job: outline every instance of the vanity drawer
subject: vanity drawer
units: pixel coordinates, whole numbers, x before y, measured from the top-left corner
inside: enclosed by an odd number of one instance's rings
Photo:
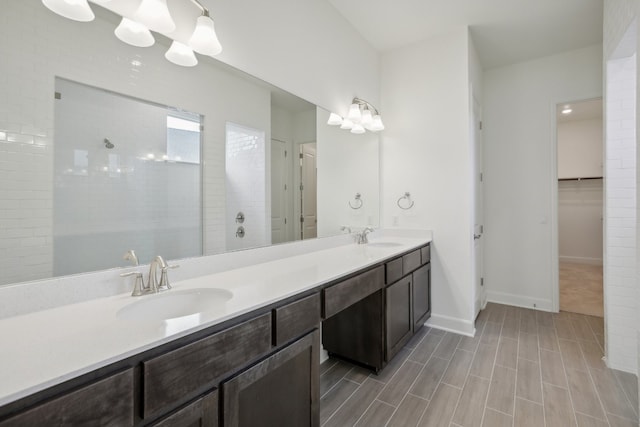
[[[430,262],[430,245],[424,246],[426,247],[421,248],[421,256],[422,264],[426,264]]]
[[[418,249],[414,251],[407,254],[402,257],[403,265],[403,271],[404,275],[405,275],[418,268],[421,264],[421,251],[422,250]]]
[[[403,261],[402,256],[386,263],[385,266],[385,283],[390,284],[395,282],[400,279],[403,275]]]
[[[94,383],[69,393],[1,422],[0,427],[43,426],[47,425],[56,426],[88,425],[121,427],[122,426],[134,426],[134,378],[133,369],[125,371]]]
[[[271,312],[167,353],[143,363],[143,391],[143,409],[145,418],[162,411],[198,393],[205,391],[209,386],[213,387],[225,375],[242,368],[271,349]]]
[[[380,266],[355,276],[323,290],[324,300],[323,312],[324,318],[328,318],[380,289],[384,288],[384,266]]]
[[[317,327],[320,321],[321,309],[320,293],[316,293],[312,295],[273,310],[275,327],[274,334],[274,344],[278,346],[301,336],[305,333]]]

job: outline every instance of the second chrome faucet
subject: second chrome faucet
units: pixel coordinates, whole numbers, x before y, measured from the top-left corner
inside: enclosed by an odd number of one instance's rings
[[[168,270],[178,268],[180,265],[168,265],[162,257],[158,255],[154,258],[150,264],[148,277],[146,283],[142,273],[135,271],[121,274],[120,277],[134,277],[134,285],[131,296],[139,296],[171,289],[168,276]],[[131,261],[135,266],[139,265],[137,256],[133,250],[129,250],[125,255],[123,259]]]

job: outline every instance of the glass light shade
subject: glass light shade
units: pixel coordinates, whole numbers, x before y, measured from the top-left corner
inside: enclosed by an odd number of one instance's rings
[[[365,129],[364,128],[361,124],[357,123],[356,122],[350,132],[354,134],[361,134],[365,133]]]
[[[155,39],[149,30],[143,25],[127,18],[123,17],[122,21],[114,31],[115,35],[122,41],[133,46],[140,47],[147,47],[151,46],[155,43]]]
[[[166,0],[142,0],[142,2],[135,13],[133,18],[138,22],[142,24],[151,30],[163,33],[169,33],[175,30],[176,26],[171,16],[167,6]]]
[[[380,131],[385,129],[385,128],[380,115],[377,115],[373,116],[373,121],[371,125],[371,130],[374,131]]]
[[[343,121],[342,117],[335,113],[330,113],[329,120],[328,118],[327,124],[330,125],[334,126],[341,125]]]
[[[369,109],[365,109],[362,113],[362,117],[361,122],[364,128],[368,128],[372,125],[373,121],[372,113]]]
[[[360,108],[358,104],[354,103],[355,104],[351,104],[347,117],[353,122],[356,123],[356,122],[360,122],[362,118],[362,114]]]
[[[353,128],[354,124],[350,119],[346,118],[342,121],[342,123],[339,129],[349,130]]]
[[[88,22],[95,19],[95,15],[89,5],[87,0],[42,0],[42,3],[49,9],[57,14],[69,19],[82,22]]]
[[[209,17],[203,15],[197,18],[195,29],[189,41],[189,46],[195,51],[203,55],[214,56],[222,52],[222,47],[215,32],[214,21]]]
[[[171,62],[177,65],[188,67],[194,66],[198,64],[197,58],[191,48],[182,43],[175,41],[174,40],[169,50],[165,54],[165,58]]]

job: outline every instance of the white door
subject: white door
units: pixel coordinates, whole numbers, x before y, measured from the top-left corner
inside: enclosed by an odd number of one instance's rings
[[[287,217],[287,203],[289,190],[287,182],[289,176],[287,145],[284,141],[272,140],[271,143],[271,211],[272,244],[281,243],[290,240],[287,231],[288,227],[288,223],[291,219]]]
[[[302,239],[314,238],[317,237],[317,179],[316,156],[316,143],[305,143],[300,145],[301,149],[301,184],[300,188],[301,194],[301,235]]]
[[[477,316],[486,303],[486,294],[483,281],[483,219],[483,165],[482,128],[481,114],[480,107],[474,97],[472,114],[471,133],[472,141],[474,152],[474,200],[473,249],[473,261],[475,288],[475,315]]]

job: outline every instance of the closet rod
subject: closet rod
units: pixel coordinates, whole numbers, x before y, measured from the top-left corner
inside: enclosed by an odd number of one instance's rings
[[[559,178],[558,181],[575,181],[590,180],[594,180],[603,179],[603,177],[585,177],[581,178]]]

